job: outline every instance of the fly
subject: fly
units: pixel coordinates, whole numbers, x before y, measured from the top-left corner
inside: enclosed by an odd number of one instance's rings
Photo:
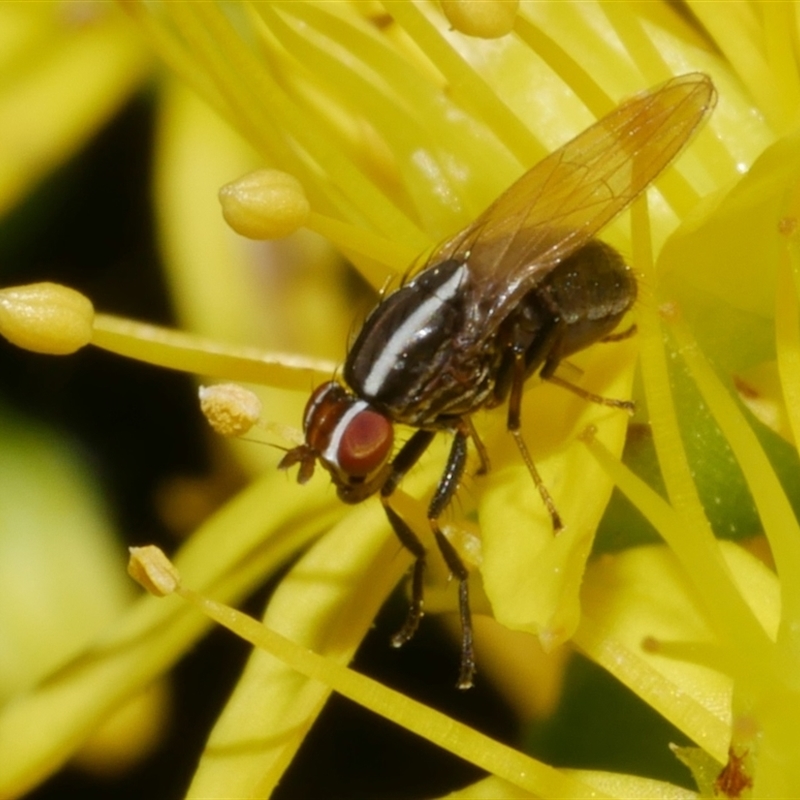
[[[622,338],[626,333],[612,333],[636,300],[637,286],[633,273],[615,250],[593,236],[641,194],[683,148],[716,101],[712,80],[701,73],[681,75],[629,100],[529,170],[471,224],[438,247],[426,263],[372,310],[347,356],[343,371],[344,384],[329,380],[312,392],[303,417],[305,443],[287,452],[279,467],[299,466],[298,482],[310,479],[317,461],[329,472],[343,502],[357,503],[377,493],[396,536],[415,558],[409,613],[392,642],[399,647],[413,637],[423,613],[423,577],[427,552],[416,534],[391,505],[392,493],[440,431],[454,436],[448,458],[428,508],[428,519],[439,550],[458,583],[462,633],[459,689],[472,686],[475,672],[467,568],[437,523],[454,496],[465,468],[468,440],[474,441],[483,471],[489,462],[470,419],[474,411],[507,403],[507,424],[551,518],[555,533],[563,527],[555,504],[542,481],[520,433],[522,395],[526,379],[535,373],[593,402],[631,410],[632,403],[601,397],[573,385],[555,374],[560,361],[596,342]],[[394,423],[417,428],[394,455]]]

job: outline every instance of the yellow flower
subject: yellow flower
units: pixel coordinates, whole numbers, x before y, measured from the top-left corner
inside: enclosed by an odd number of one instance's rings
[[[681,16],[671,4],[626,2],[497,4],[501,19],[478,20],[469,3],[421,3],[137,3],[122,3],[163,58],[244,140],[239,142],[176,84],[163,98],[157,181],[162,237],[177,307],[191,331],[235,342],[226,348],[97,314],[92,329],[93,344],[187,371],[273,387],[258,390],[269,421],[296,426],[311,382],[327,380],[343,349],[352,313],[331,259],[319,258],[321,276],[285,296],[276,282],[259,291],[253,265],[318,248],[310,238],[257,247],[223,229],[209,199],[222,184],[256,167],[278,168],[298,180],[309,201],[298,218],[340,250],[377,290],[445,236],[467,224],[524,170],[633,93],[690,70],[708,73],[719,91],[719,106],[708,124],[652,192],[601,234],[631,260],[642,279],[635,339],[589,349],[575,358],[583,383],[609,397],[635,396],[639,409],[621,462],[625,416],[543,385],[526,394],[522,413],[526,441],[568,527],[557,537],[507,433],[503,408],[475,417],[493,464],[489,476],[468,478],[446,523],[471,570],[478,607],[503,625],[480,621],[478,665],[518,707],[521,722],[557,701],[566,640],[618,678],[704,752],[681,751],[703,790],[790,797],[800,789],[796,763],[798,539],[797,522],[776,472],[797,462],[795,449],[741,409],[732,386],[772,407],[797,441],[800,419],[794,399],[800,338],[795,289],[798,71],[792,42],[798,21],[796,4],[686,4],[695,17]],[[176,557],[185,596],[270,652],[256,652],[214,730],[190,789],[190,796],[267,796],[278,783],[333,687],[494,774],[461,796],[589,795],[594,790],[614,796],[681,796],[682,789],[634,775],[556,771],[343,671],[383,602],[408,566],[376,501],[347,509],[336,501],[323,474],[305,488],[288,483],[271,465],[245,491],[203,525]],[[0,744],[14,744],[14,767],[0,770],[0,794],[23,789],[65,755],[92,722],[170,665],[206,627],[185,604],[146,597],[131,610],[76,669],[10,705],[0,717]],[[265,614],[266,634],[193,592],[233,604],[324,532],[280,583]],[[416,531],[426,530],[425,507],[447,454],[442,444],[407,477],[395,505]],[[738,544],[715,540],[713,533],[739,538],[764,532],[777,570],[773,571]],[[427,609],[451,610],[455,599],[441,566],[432,565]],[[50,741],[29,746],[25,733],[46,720],[54,732]],[[330,660],[303,660],[290,643],[301,644]],[[598,523],[603,554],[586,565]],[[605,512],[614,483],[637,510],[617,499]],[[307,354],[301,361],[280,354],[290,348]]]

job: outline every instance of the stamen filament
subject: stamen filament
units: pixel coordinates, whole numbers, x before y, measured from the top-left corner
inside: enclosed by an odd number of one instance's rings
[[[800,633],[793,621],[800,619],[800,592],[788,592],[784,589],[791,584],[796,586],[800,577],[800,528],[788,499],[752,428],[747,423],[742,413],[702,355],[684,323],[674,320],[670,328],[679,347],[680,353],[704,400],[725,437],[743,472],[757,509],[774,558],[782,589],[782,623],[779,634],[779,643],[782,636],[790,637],[793,652],[800,652]],[[792,662],[786,665],[789,670],[795,669]]]
[[[754,7],[746,3],[730,3],[720,4],[689,0],[687,5],[707,30],[753,98],[773,125],[780,125],[784,100],[779,91],[764,54],[752,34],[761,29]]]
[[[764,656],[754,657],[770,651],[772,643],[739,593],[724,562],[700,501],[683,445],[671,391],[661,328],[651,292],[642,297],[638,319],[642,374],[655,446],[670,501],[677,514],[673,522],[662,512],[655,527],[675,552],[703,599],[706,612],[716,631],[728,642],[735,643],[742,665],[748,663],[747,670],[753,679],[763,667]],[[652,286],[654,276],[646,195],[633,205],[631,214],[634,261]],[[641,489],[661,500],[659,496],[642,482]],[[637,490],[637,500],[631,499],[636,505],[644,495]],[[622,474],[615,468],[614,479],[619,480]]]
[[[542,144],[498,96],[478,73],[453,49],[446,45],[442,36],[413,2],[391,4],[391,11],[394,18],[432,60],[449,82],[454,98],[467,109],[490,126],[496,137],[505,144],[521,164],[533,163],[546,154]]]
[[[778,271],[776,295],[775,326],[777,359],[784,402],[795,443],[800,443],[800,375],[800,308],[798,308],[798,288],[800,288],[800,249],[796,240],[791,240],[788,244]]]
[[[444,749],[537,796],[602,799],[606,796],[576,779],[499,742],[452,718],[333,661],[298,645],[244,613],[215,601],[181,585],[177,591],[182,597],[196,606],[212,619],[263,650],[270,653],[302,674],[323,683],[349,699],[438,745]]]
[[[333,362],[287,354],[266,354],[257,348],[225,346],[215,341],[149,324],[98,313],[94,321],[92,344],[106,350],[148,363],[195,374],[241,382],[262,384],[280,388],[308,391],[308,387],[329,379],[336,366]]]
[[[547,63],[554,72],[565,82],[596,118],[601,118],[614,109],[614,102],[601,88],[596,81],[568,52],[523,14],[519,14],[515,23],[515,31],[528,47]]]
[[[375,270],[373,274],[362,267],[361,270],[374,286],[380,288],[386,281],[386,267],[401,274],[420,256],[418,251],[406,246],[394,239],[388,240],[363,228],[311,211],[306,227],[323,236],[343,252],[355,253],[373,260],[384,267],[382,270]]]

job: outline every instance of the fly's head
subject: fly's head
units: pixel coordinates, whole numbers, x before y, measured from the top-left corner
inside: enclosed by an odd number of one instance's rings
[[[346,503],[357,503],[378,491],[388,475],[393,445],[393,425],[388,418],[365,401],[352,394],[335,381],[329,381],[318,387],[312,394],[306,406],[303,421],[305,443],[289,451],[280,462],[279,468],[287,469],[299,463],[298,482],[303,484],[312,477],[317,460],[330,473],[340,498]]]

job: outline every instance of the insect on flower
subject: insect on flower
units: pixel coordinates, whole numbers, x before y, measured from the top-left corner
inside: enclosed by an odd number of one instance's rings
[[[637,298],[634,274],[615,250],[592,237],[640,194],[676,156],[714,105],[716,93],[709,77],[694,73],[677,77],[626,102],[528,171],[466,228],[442,244],[420,269],[410,271],[399,288],[382,298],[366,320],[344,363],[344,385],[330,380],[313,391],[304,413],[305,443],[285,454],[281,468],[299,464],[299,483],[309,480],[317,460],[330,474],[342,501],[355,504],[377,493],[398,539],[415,557],[410,608],[405,623],[391,642],[398,647],[413,637],[423,613],[423,574],[427,552],[416,534],[391,506],[391,495],[439,431],[453,435],[449,456],[427,511],[434,538],[450,571],[458,580],[462,634],[459,688],[470,688],[475,674],[467,569],[437,522],[454,496],[465,467],[468,440],[474,441],[484,471],[489,461],[470,419],[475,411],[508,402],[507,424],[558,533],[563,525],[556,506],[543,483],[521,435],[521,402],[526,379],[535,373],[591,401],[631,411],[632,403],[591,394],[555,374],[560,361],[596,342],[618,340],[633,331],[611,334]],[[418,429],[393,456],[393,423],[401,423]]]

